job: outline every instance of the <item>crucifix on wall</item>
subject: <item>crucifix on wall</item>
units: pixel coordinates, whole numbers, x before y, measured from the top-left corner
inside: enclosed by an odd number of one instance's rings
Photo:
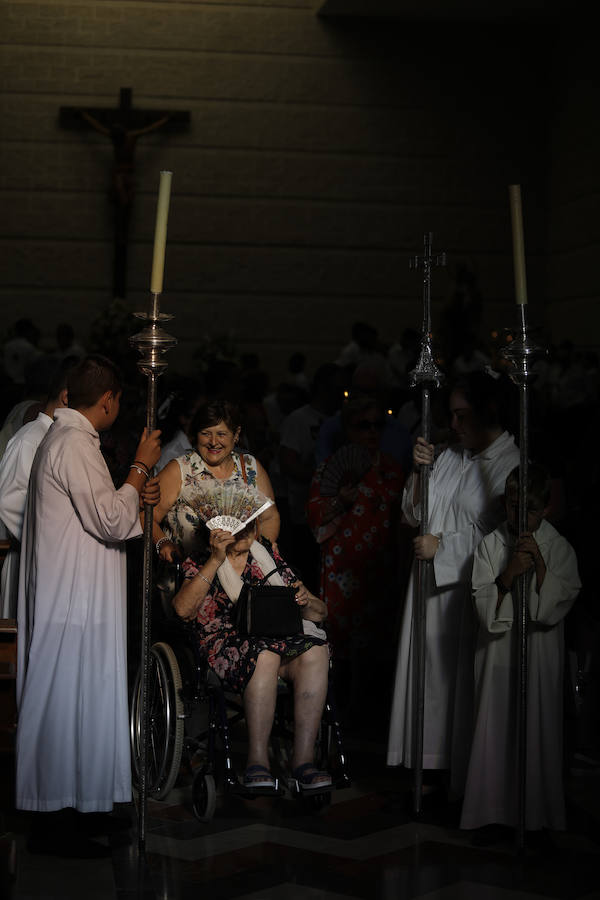
[[[171,132],[180,132],[188,128],[191,114],[186,111],[172,111],[133,109],[131,88],[121,88],[119,108],[98,108],[60,107],[59,122],[62,127],[81,130],[91,128],[110,139],[114,152],[114,160],[111,185],[109,195],[114,208],[114,245],[113,296],[124,298],[126,294],[128,236],[135,191],[135,149],[138,138],[156,131]]]

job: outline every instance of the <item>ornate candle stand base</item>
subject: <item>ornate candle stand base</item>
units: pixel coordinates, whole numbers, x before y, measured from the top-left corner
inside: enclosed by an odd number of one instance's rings
[[[170,320],[174,316],[160,312],[160,294],[152,292],[149,312],[134,313],[135,317],[148,323],[142,332],[131,337],[130,342],[142,355],[142,359],[138,360],[138,367],[143,374],[157,378],[167,367],[167,362],[161,358],[163,354],[176,345],[177,340],[162,330],[160,323]]]
[[[147,783],[146,779],[149,719],[147,691],[149,668],[150,640],[150,617],[152,589],[153,549],[153,506],[144,504],[144,536],[141,682],[141,711],[138,813],[138,834],[140,858],[144,853],[147,799]],[[157,401],[157,380],[167,367],[163,354],[176,345],[177,341],[160,327],[161,323],[171,319],[171,315],[160,313],[160,294],[152,292],[149,311],[145,313],[134,313],[136,317],[147,322],[146,328],[130,338],[131,345],[137,349],[141,355],[138,365],[140,372],[147,377],[147,409],[146,426],[148,434],[156,429]]]
[[[528,381],[532,374],[532,367],[536,360],[546,353],[544,349],[532,342],[528,332],[527,307],[524,303],[518,306],[519,312],[519,322],[516,329],[507,329],[514,339],[499,352],[511,364],[508,373],[516,385],[521,385],[524,381]]]

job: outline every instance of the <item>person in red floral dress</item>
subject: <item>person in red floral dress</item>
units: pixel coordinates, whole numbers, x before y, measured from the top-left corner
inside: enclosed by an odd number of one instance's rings
[[[364,705],[382,668],[386,650],[382,636],[396,619],[398,584],[398,525],[405,475],[398,461],[378,449],[386,413],[371,399],[363,397],[348,401],[342,411],[343,445],[319,466],[313,478],[308,506],[308,517],[314,535],[321,548],[321,574],[320,595],[328,610],[327,628],[335,664],[337,698],[349,718],[353,712],[364,714]]]

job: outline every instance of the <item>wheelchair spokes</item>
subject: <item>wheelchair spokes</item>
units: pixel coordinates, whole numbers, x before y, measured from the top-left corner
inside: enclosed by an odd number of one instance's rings
[[[151,649],[148,674],[147,699],[149,717],[148,728],[147,769],[147,794],[154,799],[164,799],[175,784],[181,764],[184,732],[183,703],[181,697],[181,676],[177,659],[170,646],[164,643],[155,643]],[[137,674],[134,686],[130,722],[133,763],[133,774],[134,788],[139,786],[140,743],[142,726],[141,673]]]

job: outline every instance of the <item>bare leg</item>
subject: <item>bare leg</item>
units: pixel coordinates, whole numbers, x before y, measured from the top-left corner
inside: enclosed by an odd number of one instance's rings
[[[281,675],[294,683],[294,746],[292,762],[293,771],[300,765],[313,762],[316,736],[321,719],[327,692],[329,660],[328,651],[326,645],[316,645],[282,667]]]
[[[267,650],[259,653],[254,672],[243,694],[243,701],[248,731],[249,745],[247,765],[259,765],[269,768],[268,744],[273,722],[277,692],[277,682],[281,661],[280,655]]]

